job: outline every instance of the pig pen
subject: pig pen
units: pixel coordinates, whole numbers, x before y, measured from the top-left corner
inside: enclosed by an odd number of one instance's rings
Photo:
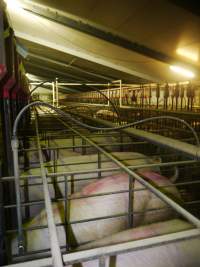
[[[199,234],[199,183],[198,178],[200,167],[198,158],[164,147],[153,144],[145,140],[141,141],[134,137],[118,131],[107,132],[99,131],[89,131],[59,117],[48,113],[32,118],[32,130],[29,134],[29,147],[24,147],[23,137],[20,141],[19,153],[20,189],[20,203],[6,203],[3,207],[5,218],[12,218],[12,214],[16,214],[16,210],[21,210],[21,224],[9,225],[5,228],[6,251],[9,265],[20,266],[88,266],[143,266],[147,264],[151,266],[199,266],[200,260],[197,250],[200,243]],[[76,236],[77,230],[85,224],[89,232],[91,223],[99,225],[95,232],[103,232],[100,221],[105,220],[107,229],[112,228],[115,219],[126,220],[125,226],[105,235],[101,235],[77,244]],[[94,191],[91,195],[85,188],[117,174],[126,175],[128,181],[125,188],[119,188],[113,184],[113,190]],[[70,220],[70,203],[81,200],[94,199],[98,204],[93,206],[95,216],[84,216],[78,219]],[[98,210],[105,209],[100,204],[102,197],[111,197],[117,201],[122,194],[126,194],[126,210],[120,213],[113,213],[111,207],[107,207],[109,214],[101,216]],[[164,204],[159,207],[155,205],[149,207],[145,204],[143,209],[135,210],[134,201],[140,191],[150,191],[150,197],[147,202],[153,199],[153,203],[159,199]],[[160,211],[165,212],[172,211],[173,215],[138,225],[134,225],[136,214],[148,218],[154,213],[158,215]],[[167,183],[158,183],[149,179],[144,175],[147,171],[165,179]],[[32,192],[31,187],[45,189],[43,199],[39,193],[32,199],[30,193]],[[32,224],[32,207],[41,207],[34,216],[41,219]],[[10,183],[14,182],[14,177],[2,177],[2,183]],[[151,263],[149,259],[156,253],[160,253],[160,257]],[[34,249],[30,250],[26,243],[27,239],[34,244]],[[178,191],[174,194],[165,194],[168,188]],[[123,231],[134,231],[133,237],[128,232],[128,239]],[[86,182],[74,192],[75,185],[84,182]],[[137,180],[143,187],[139,188],[134,186]],[[165,258],[171,258],[170,262],[164,264]],[[43,241],[47,247],[44,248],[40,246]],[[59,212],[61,219],[56,218]],[[33,235],[38,231],[40,235]],[[165,224],[169,225],[166,231]],[[161,228],[156,231],[151,230]],[[135,159],[139,160],[136,164]],[[18,133],[23,135],[22,131]]]

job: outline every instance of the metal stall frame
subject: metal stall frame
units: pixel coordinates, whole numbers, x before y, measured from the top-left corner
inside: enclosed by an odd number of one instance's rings
[[[89,138],[83,135],[77,130],[72,127],[67,123],[57,117],[54,117],[58,120],[68,129],[69,129],[75,134],[80,136],[82,140],[94,147],[101,153],[111,160],[112,162],[116,163],[118,167],[130,176],[129,193],[129,211],[125,216],[129,215],[129,224],[131,227],[132,223],[133,208],[131,204],[132,198],[132,179],[135,179],[145,186],[146,189],[148,189],[171,207],[198,228],[190,231],[184,231],[180,233],[166,235],[161,237],[149,238],[144,242],[148,242],[141,244],[141,241],[136,241],[118,245],[110,246],[107,249],[105,248],[90,250],[86,252],[79,252],[62,256],[65,264],[75,262],[79,262],[83,260],[97,258],[99,259],[99,266],[105,266],[105,256],[110,255],[123,253],[128,251],[132,251],[139,248],[144,247],[148,247],[150,243],[152,246],[184,239],[199,236],[199,232],[200,222],[197,218],[184,209],[179,205],[157,189],[146,181],[139,175],[133,171],[128,167],[118,160],[112,155],[104,150],[104,149]],[[49,207],[46,206],[47,210],[51,210],[51,202],[48,198],[48,191],[46,178],[52,176],[67,175],[70,173],[50,173],[45,174],[44,169],[44,163],[42,159],[42,152],[41,147],[39,143],[39,137],[38,126],[36,122],[37,135],[37,139],[39,154],[42,177],[46,182],[43,181],[44,188],[47,188],[45,200],[49,202]],[[21,205],[19,189],[19,178],[21,178],[19,175],[19,169],[15,173],[15,180],[18,184],[16,188],[19,198],[17,202],[17,206],[19,211]],[[27,265],[34,266],[37,262],[38,266],[43,266],[42,264],[51,265],[51,263],[49,264],[49,258],[30,262],[26,262]],[[56,249],[53,245],[51,246],[53,258],[60,254],[61,256],[60,249],[56,240]],[[50,235],[56,237],[55,231],[55,225],[53,222],[53,229],[49,227]],[[99,157],[97,173],[104,171],[101,167],[100,160],[101,162],[101,157]],[[60,260],[59,264],[61,264],[62,261],[59,255]],[[52,215],[50,211],[50,218],[52,218]],[[75,172],[70,174],[72,175],[77,172]],[[62,265],[54,265],[57,266],[62,266]],[[16,127],[15,129],[14,129],[16,134]],[[17,162],[15,161],[15,167]],[[78,223],[76,222],[70,222],[73,223]],[[132,245],[129,247],[130,243]]]

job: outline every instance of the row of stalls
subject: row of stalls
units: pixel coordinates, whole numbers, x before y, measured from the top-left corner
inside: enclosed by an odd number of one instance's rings
[[[22,59],[17,50],[17,43],[12,28],[10,27],[8,19],[5,12],[4,4],[0,0],[0,116],[1,129],[0,134],[1,141],[0,151],[1,171],[0,176],[13,176],[12,151],[11,147],[12,125],[20,109],[28,103],[29,99],[29,88],[24,69]],[[0,180],[0,252],[0,266],[5,264],[5,256],[3,234],[5,223],[16,224],[16,217],[13,211],[3,215],[3,203],[15,203],[15,192],[13,183],[5,184],[3,185]],[[30,116],[28,115],[23,118],[22,126],[26,123]]]
[[[102,84],[101,88],[104,87],[104,88],[97,91],[84,92],[80,94],[74,94],[68,95],[67,100],[71,101],[88,103],[109,105],[109,99],[117,105],[121,107],[134,107],[159,109],[170,110],[198,110],[200,105],[200,95],[199,84],[192,83],[187,81],[180,83],[166,83],[158,84],[154,83],[144,84],[124,84],[123,85],[121,81],[117,84],[110,84],[103,86]],[[106,94],[107,98],[104,97]]]

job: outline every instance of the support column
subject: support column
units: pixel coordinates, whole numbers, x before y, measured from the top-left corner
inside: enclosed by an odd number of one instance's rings
[[[55,84],[56,83],[52,82],[52,105],[55,106]]]
[[[59,103],[59,98],[58,85],[58,78],[56,78],[55,83],[55,90],[56,102],[56,106],[58,109]]]

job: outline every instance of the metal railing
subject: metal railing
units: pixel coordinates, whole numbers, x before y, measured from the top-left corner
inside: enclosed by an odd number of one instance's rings
[[[39,161],[41,168],[42,179],[45,192],[46,211],[49,212],[49,219],[51,222],[52,227],[48,227],[50,231],[50,236],[53,235],[55,242],[51,247],[51,255],[59,261],[54,261],[56,266],[62,266],[62,261],[61,254],[56,235],[55,226],[86,222],[90,220],[72,221],[68,221],[67,216],[67,212],[65,209],[65,220],[63,224],[55,224],[52,220],[53,215],[51,212],[51,202],[48,190],[48,184],[52,183],[48,179],[52,177],[63,177],[65,186],[65,196],[56,200],[63,201],[66,208],[70,199],[76,199],[68,196],[68,184],[74,181],[74,175],[88,173],[96,173],[96,178],[100,178],[103,173],[107,171],[117,171],[122,170],[128,174],[129,174],[129,190],[114,192],[116,194],[125,193],[125,192],[129,194],[129,207],[127,212],[123,214],[117,214],[114,216],[126,216],[129,220],[129,227],[132,227],[133,223],[133,216],[134,212],[132,202],[133,194],[135,190],[133,187],[133,179],[137,180],[145,186],[145,190],[149,190],[156,195],[179,213],[197,227],[200,227],[200,221],[195,217],[176,203],[147,182],[133,170],[140,168],[159,166],[161,167],[191,164],[198,164],[199,160],[184,160],[154,164],[145,164],[137,166],[127,166],[122,162],[106,151],[100,143],[100,145],[91,140],[91,138],[85,136],[77,129],[65,122],[60,118],[54,116],[54,119],[59,121],[62,129],[66,127],[69,130],[75,135],[79,137],[86,142],[82,142],[82,147],[87,149],[90,145],[98,151],[97,156],[97,168],[85,171],[57,172],[50,173],[46,172],[42,156],[42,151],[44,148],[41,148],[40,144],[39,135],[40,135],[37,121],[36,122],[37,144],[39,153]],[[87,251],[84,255],[82,252],[78,252],[71,254],[63,255],[63,261],[65,264],[95,258],[99,259],[99,266],[105,266],[105,256],[113,255],[123,253],[127,251],[133,251],[136,249],[147,246],[151,243],[154,246],[158,245],[162,242],[172,242],[199,235],[199,230],[192,230],[190,231],[184,231],[180,233],[171,234],[158,238],[149,239],[143,243],[135,241],[130,244],[121,244],[95,250]],[[34,264],[38,264],[37,266],[51,265],[49,258],[26,263],[26,266],[34,266]],[[104,155],[107,159],[116,164],[116,168],[102,168],[102,155]],[[17,173],[19,188],[22,186],[19,183],[20,179],[33,179],[41,176],[26,175],[28,176],[19,176],[19,169]],[[40,203],[21,203],[20,199],[18,204],[11,206],[13,207],[22,207],[25,205],[32,205],[44,203],[44,201],[37,201]],[[92,218],[93,221],[108,218],[113,218],[113,216]],[[27,255],[26,253],[17,258],[20,260],[25,259]],[[21,229],[20,233],[24,231],[30,231],[37,228],[37,227],[29,229]],[[74,146],[68,146],[67,149],[75,149],[80,146],[72,145]],[[59,147],[44,147],[48,150],[55,150]],[[12,180],[14,177],[3,178],[3,181]],[[84,196],[87,197],[91,197],[105,195],[107,194],[98,194],[90,196]],[[66,249],[69,245],[66,235]],[[144,145],[144,142],[139,142],[138,145]],[[118,143],[120,146],[124,142]],[[70,179],[67,178],[69,175]],[[11,208],[7,206],[6,208]]]

